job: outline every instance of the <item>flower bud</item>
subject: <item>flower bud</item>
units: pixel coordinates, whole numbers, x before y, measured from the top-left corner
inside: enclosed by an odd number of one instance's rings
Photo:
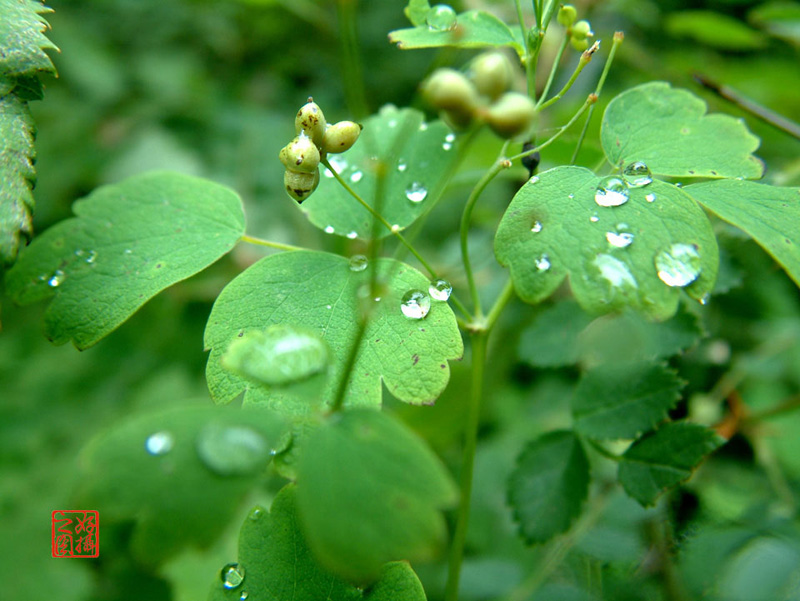
[[[579,40],[575,40],[577,39],[571,37],[570,42],[574,49],[580,52],[584,51],[589,47],[589,43],[587,39]]]
[[[320,178],[318,169],[311,173],[306,173],[293,171],[286,169],[284,176],[284,182],[287,193],[300,204],[317,188]]]
[[[323,151],[334,154],[344,152],[351,148],[358,138],[363,127],[361,125],[351,121],[342,121],[327,127],[322,146]]]
[[[485,115],[486,120],[490,128],[501,138],[508,139],[516,137],[529,131],[533,125],[537,114],[534,102],[527,95],[515,92],[508,92],[488,108]]]
[[[307,173],[313,173],[317,168],[320,162],[320,154],[319,150],[312,140],[303,131],[280,151],[279,158],[283,164],[288,170]]]
[[[579,41],[584,40],[588,37],[592,37],[594,34],[591,30],[591,26],[588,20],[580,20],[573,25],[571,29],[571,39]]]
[[[298,112],[295,121],[296,133],[305,132],[318,147],[322,145],[327,125],[324,115],[320,107],[309,97],[308,101]]]
[[[565,27],[569,27],[574,24],[577,17],[577,10],[573,5],[567,4],[561,6],[558,13],[557,17],[558,23]]]
[[[495,100],[510,89],[514,75],[513,67],[505,54],[498,52],[488,52],[480,55],[472,62],[469,73],[470,78],[479,94]]]
[[[426,101],[435,108],[447,111],[472,112],[478,106],[478,96],[474,85],[461,73],[452,69],[438,69],[422,84],[422,94]]]

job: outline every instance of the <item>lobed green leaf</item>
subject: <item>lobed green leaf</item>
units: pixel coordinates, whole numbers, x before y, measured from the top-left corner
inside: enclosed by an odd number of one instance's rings
[[[357,143],[345,153],[329,156],[331,164],[366,203],[376,209],[379,174],[385,174],[381,185],[380,214],[391,224],[403,230],[434,206],[447,185],[458,151],[454,133],[441,121],[426,123],[422,113],[413,109],[400,109],[387,105],[379,113],[368,118]],[[300,206],[313,224],[327,233],[333,233],[350,238],[371,238],[373,216],[337,182],[326,168],[322,167],[322,174],[318,190]],[[377,233],[383,238],[391,233],[382,225]]]
[[[522,535],[529,544],[545,542],[557,534],[565,532],[579,515],[587,497],[590,476],[588,459],[578,438],[570,431],[554,431],[546,434],[530,442],[518,458],[517,465],[508,482],[508,499]]]
[[[666,82],[651,82],[634,87],[616,96],[606,108],[601,127],[601,140],[607,159],[617,168],[639,161],[644,162],[654,174],[663,176],[723,178],[727,177],[760,178],[763,173],[763,163],[752,154],[759,146],[760,140],[749,132],[743,121],[727,115],[717,114],[706,114],[707,104],[687,90],[673,88]]]
[[[517,293],[524,302],[538,303],[554,292],[567,275],[578,303],[588,312],[605,313],[630,307],[640,312],[650,319],[663,320],[673,316],[678,307],[681,288],[667,285],[659,276],[656,259],[677,244],[693,248],[699,256],[699,275],[683,288],[691,297],[701,300],[712,290],[718,268],[719,254],[715,237],[707,217],[700,207],[678,187],[657,180],[643,187],[628,189],[629,200],[620,206],[604,207],[595,203],[595,194],[601,179],[585,168],[572,166],[551,169],[533,178],[520,189],[505,212],[495,236],[495,254],[501,264],[508,267]],[[621,233],[632,236],[630,243],[623,247],[612,244],[613,236]]]
[[[619,465],[618,478],[627,494],[644,506],[653,505],[661,494],[688,479],[704,458],[725,442],[712,430],[700,425],[683,422],[675,422],[666,424],[654,432],[636,441],[622,456]]]
[[[217,402],[228,402],[245,391],[245,403],[267,403],[283,412],[301,414],[309,412],[309,402],[295,395],[291,388],[269,387],[246,380],[224,369],[220,360],[232,342],[251,330],[262,330],[272,324],[299,326],[321,335],[331,350],[330,376],[325,390],[316,396],[317,403],[330,402],[344,370],[346,359],[356,339],[362,302],[369,302],[368,286],[370,270],[353,271],[347,258],[322,252],[294,251],[264,258],[235,278],[215,301],[205,332],[205,346],[210,352],[206,372],[210,392]],[[432,403],[445,388],[449,378],[448,360],[461,358],[463,345],[454,314],[447,303],[434,301],[426,318],[417,320],[406,318],[400,310],[401,298],[410,289],[428,290],[429,280],[412,267],[391,259],[380,259],[376,267],[379,281],[384,282],[365,332],[347,388],[347,405],[380,406],[382,393],[381,381],[397,399],[414,404]]]
[[[430,559],[440,548],[445,536],[445,523],[439,510],[452,505],[457,499],[457,490],[444,466],[419,437],[398,421],[383,413],[368,409],[355,409],[333,416],[312,433],[305,442],[299,459],[297,499],[307,538],[323,565],[354,582],[369,582],[377,577],[382,565],[388,561]]]
[[[41,72],[55,73],[55,67],[45,50],[59,50],[43,33],[48,27],[47,21],[40,15],[53,11],[36,0],[0,0],[0,81],[23,75],[34,75]]]
[[[129,178],[117,184],[101,187],[74,205],[75,217],[59,223],[40,235],[20,256],[19,262],[7,273],[6,282],[9,295],[20,305],[53,298],[45,315],[45,334],[59,345],[70,340],[80,349],[91,346],[118,327],[149,299],[162,290],[202,270],[231,250],[244,233],[244,217],[240,198],[230,189],[209,181],[175,173],[155,172]]]
[[[411,23],[415,26],[424,25],[426,22],[426,17],[431,7],[428,0],[409,0],[408,4],[404,9],[404,13]]]
[[[687,194],[724,220],[743,230],[768,252],[785,270],[795,283],[800,287],[800,232],[797,227],[800,222],[800,188],[785,188],[745,181],[727,180],[715,182],[706,182],[685,187]]]

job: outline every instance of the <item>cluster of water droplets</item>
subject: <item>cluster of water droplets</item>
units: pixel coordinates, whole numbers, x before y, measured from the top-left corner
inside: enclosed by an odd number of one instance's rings
[[[408,290],[401,299],[400,309],[402,313],[406,318],[416,320],[425,318],[428,314],[431,308],[432,303],[431,299],[442,302],[446,302],[450,297],[453,289],[451,284],[446,280],[440,278],[430,282],[427,292],[417,289]]]
[[[434,31],[449,31],[455,28],[457,24],[457,13],[451,6],[444,4],[439,4],[430,8],[426,16],[426,20],[429,30]]]
[[[653,180],[650,169],[644,162],[636,161],[626,166],[623,170],[621,176],[613,175],[602,178],[596,189],[594,199],[599,206],[606,207],[620,206],[628,202],[631,188],[639,188],[649,185]],[[655,195],[647,194],[646,199],[650,202],[655,201]]]
[[[62,262],[61,266],[50,273],[44,273],[38,276],[38,281],[44,283],[48,286],[54,288],[61,286],[66,279],[67,275],[66,268],[71,269],[88,266],[95,266],[98,254],[96,250],[92,250],[76,249],[73,254],[75,258],[69,261]]]

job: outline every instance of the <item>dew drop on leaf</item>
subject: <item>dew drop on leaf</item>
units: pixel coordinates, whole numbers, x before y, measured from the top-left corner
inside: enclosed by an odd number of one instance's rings
[[[405,293],[401,300],[401,311],[406,318],[413,319],[422,319],[429,313],[431,305],[431,298],[421,290],[413,289]]]
[[[344,158],[336,156],[329,157],[329,163],[337,173],[341,173],[349,167],[348,163]],[[325,177],[333,177],[333,173],[331,173],[326,167],[325,172]]]
[[[636,161],[626,166],[623,171],[623,176],[629,187],[637,188],[645,186],[649,184],[653,181],[650,169],[644,162]]]
[[[252,509],[248,515],[248,518],[253,521],[257,521],[261,519],[265,512],[264,508],[260,506],[257,506]]]
[[[673,287],[681,287],[686,286],[696,280],[701,270],[701,259],[696,247],[688,244],[678,243],[672,245],[667,249],[658,254],[655,259],[655,264],[659,278],[667,285]]]
[[[94,250],[89,250],[86,255],[85,259],[84,259],[87,264],[94,264],[96,260],[98,252]]]
[[[535,265],[538,271],[546,271],[550,269],[551,263],[547,254],[544,254],[539,257],[535,259]]]
[[[656,200],[656,196],[654,193],[650,193],[646,195],[645,198],[648,203],[651,203],[655,201]]]
[[[614,176],[607,176],[601,180],[597,187],[594,198],[596,203],[600,206],[605,207],[612,207],[619,206],[627,202],[629,198],[628,186],[621,178]]]
[[[594,265],[599,269],[601,276],[609,282],[612,286],[621,287],[626,284],[634,288],[638,287],[636,280],[628,268],[623,262],[608,254],[599,254],[593,261]]]
[[[624,248],[628,246],[632,243],[634,239],[634,235],[630,233],[624,232],[620,233],[616,232],[606,232],[606,238],[609,244],[618,248]]]
[[[538,182],[539,182],[539,177],[535,175],[528,180],[529,185],[530,184],[534,184]]]
[[[213,472],[223,476],[232,476],[250,474],[265,466],[270,456],[268,444],[261,434],[248,426],[236,425],[232,426],[212,423],[204,427],[198,435],[196,442],[196,450],[199,457],[205,466]]]
[[[368,260],[366,256],[362,254],[356,254],[351,257],[349,263],[349,267],[351,271],[356,272],[362,272],[367,268],[368,264]]]
[[[168,454],[174,446],[174,438],[171,433],[164,431],[160,431],[148,437],[145,442],[145,449],[149,454],[158,456]]]
[[[240,596],[240,601],[246,601],[249,595],[247,591],[243,591]]]
[[[432,298],[439,301],[447,301],[452,293],[452,285],[446,279],[438,279],[431,282],[429,288],[429,293]]]
[[[443,4],[439,4],[432,7],[427,14],[426,21],[430,30],[435,31],[447,31],[455,28],[457,21],[457,15],[454,9],[448,5]]]
[[[358,235],[357,232],[353,231],[351,231],[345,236],[349,239],[356,239]]]
[[[594,214],[590,217],[590,221],[594,223],[598,222],[599,220],[599,216],[598,218],[597,214]]]
[[[354,171],[350,176],[350,181],[353,183],[358,183],[363,177],[363,172],[359,171]]]
[[[531,228],[531,232],[536,233],[537,233],[541,232],[543,227],[541,222],[537,220],[532,224]]]
[[[407,168],[407,163],[402,159],[400,159],[397,166],[397,171],[400,172],[405,172]]]
[[[244,568],[237,563],[229,563],[223,567],[220,573],[221,580],[225,589],[234,589],[238,587],[243,583],[245,576]]]
[[[48,280],[47,283],[50,287],[57,287],[61,285],[66,277],[64,272],[61,270],[56,270]]]
[[[413,182],[410,186],[405,192],[406,196],[411,202],[418,203],[422,201],[426,198],[428,192],[425,186],[418,182]]]
[[[328,225],[324,228],[324,232],[328,234],[333,234],[334,232],[335,231],[333,226],[332,225]]]

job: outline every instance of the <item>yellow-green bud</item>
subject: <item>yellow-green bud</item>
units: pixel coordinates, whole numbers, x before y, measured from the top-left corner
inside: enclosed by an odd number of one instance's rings
[[[318,169],[311,173],[306,173],[293,171],[286,169],[284,176],[284,181],[286,190],[289,195],[300,204],[317,188],[320,178]]]
[[[322,145],[327,125],[324,115],[320,107],[309,97],[308,102],[298,111],[295,122],[296,133],[305,132],[318,147]]]
[[[323,151],[334,154],[344,152],[351,148],[357,140],[360,134],[362,129],[361,125],[351,121],[342,121],[327,127],[322,146]]]
[[[589,43],[587,39],[577,40],[571,37],[570,42],[574,49],[580,52],[584,51],[589,47]]]
[[[515,92],[508,92],[488,108],[485,114],[486,121],[491,129],[499,136],[505,139],[513,138],[528,132],[532,128],[537,114],[534,102],[527,95]]]
[[[303,131],[280,151],[279,158],[283,164],[288,170],[307,173],[313,173],[317,168],[320,162],[320,154],[319,150],[312,140]]]
[[[575,21],[577,17],[577,10],[573,5],[567,4],[561,6],[557,15],[557,19],[560,24],[565,27],[570,27]]]
[[[591,30],[591,26],[588,20],[580,20],[573,25],[571,29],[571,39],[579,41],[584,40],[588,37],[592,37],[594,35]]]
[[[422,88],[423,97],[432,106],[438,109],[450,111],[467,112],[473,111],[478,106],[478,96],[474,85],[461,73],[452,69],[438,69],[423,83]]]
[[[469,74],[471,80],[480,94],[494,100],[510,89],[513,81],[514,73],[513,67],[506,55],[499,52],[490,52],[479,55],[471,64]]]

